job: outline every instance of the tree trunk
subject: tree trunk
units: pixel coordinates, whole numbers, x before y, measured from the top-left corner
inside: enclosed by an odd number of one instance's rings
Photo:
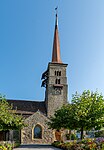
[[[69,130],[70,139],[71,141],[71,130]]]
[[[81,139],[83,139],[83,125],[81,128]]]

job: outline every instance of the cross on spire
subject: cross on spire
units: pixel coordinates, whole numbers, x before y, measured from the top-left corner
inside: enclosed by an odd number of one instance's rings
[[[58,5],[55,9],[56,13],[57,16],[58,10]]]

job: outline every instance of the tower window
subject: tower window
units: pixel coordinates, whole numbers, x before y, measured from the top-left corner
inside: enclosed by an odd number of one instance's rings
[[[34,138],[41,139],[42,137],[42,127],[40,125],[36,125],[34,129]]]
[[[56,79],[55,84],[60,84],[60,79]]]
[[[58,84],[58,79],[56,79],[55,84]]]
[[[60,84],[60,79],[58,79],[58,84]]]
[[[61,76],[61,71],[59,71],[59,76]]]
[[[61,71],[55,71],[55,76],[58,75],[56,76],[61,76]]]
[[[57,74],[56,70],[55,72],[55,76]]]

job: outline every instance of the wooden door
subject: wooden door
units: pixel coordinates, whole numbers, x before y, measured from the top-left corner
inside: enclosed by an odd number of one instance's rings
[[[58,129],[57,131],[56,129],[55,134],[56,141],[61,141],[62,140],[61,137],[61,133]]]

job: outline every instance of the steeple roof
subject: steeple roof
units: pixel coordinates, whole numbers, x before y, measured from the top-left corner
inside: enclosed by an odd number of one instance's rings
[[[52,63],[62,63],[60,53],[60,44],[59,40],[58,27],[58,17],[56,12],[55,28],[54,35],[53,45],[52,58]]]

